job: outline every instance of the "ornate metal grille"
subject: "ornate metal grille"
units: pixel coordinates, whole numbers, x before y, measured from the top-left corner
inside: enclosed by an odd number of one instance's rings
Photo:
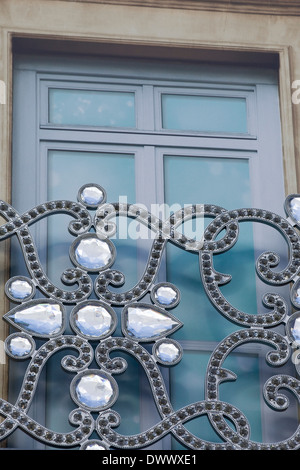
[[[18,331],[9,335],[5,343],[6,354],[17,360],[28,359],[29,363],[24,373],[24,380],[15,404],[0,399],[0,413],[4,418],[0,426],[0,439],[5,439],[18,428],[50,446],[108,449],[134,449],[146,447],[170,433],[188,449],[298,449],[300,445],[300,427],[287,439],[273,444],[253,442],[250,438],[250,427],[246,416],[234,406],[219,399],[219,390],[224,380],[234,377],[223,366],[224,360],[240,345],[247,342],[265,342],[273,348],[267,355],[265,360],[275,367],[292,360],[299,375],[298,357],[300,341],[299,312],[289,314],[288,301],[276,294],[266,294],[262,302],[272,310],[268,313],[247,314],[232,306],[218,288],[230,279],[214,270],[213,254],[226,252],[236,243],[239,233],[239,223],[245,220],[265,223],[279,231],[288,243],[289,259],[287,266],[279,272],[273,269],[278,263],[278,256],[272,252],[266,252],[259,256],[256,265],[257,273],[265,283],[276,285],[292,284],[289,301],[296,310],[300,303],[299,289],[300,243],[298,231],[300,220],[300,195],[290,195],[285,202],[287,218],[261,209],[246,208],[229,211],[213,205],[195,205],[182,209],[163,222],[137,205],[107,204],[105,190],[96,184],[89,184],[79,189],[78,202],[63,200],[46,202],[21,215],[6,202],[0,201],[0,214],[7,222],[0,227],[0,242],[15,235],[20,243],[28,271],[28,277],[18,276],[9,279],[5,286],[6,294],[16,305],[3,318]],[[171,283],[157,283],[156,278],[167,242],[175,244],[178,248],[198,253],[202,280],[205,292],[216,309],[229,321],[238,325],[239,329],[222,340],[211,354],[205,379],[205,399],[188,405],[178,410],[173,410],[159,365],[176,365],[182,358],[182,348],[178,342],[168,337],[183,324],[168,311],[180,302],[180,291]],[[123,436],[116,431],[121,417],[111,408],[118,399],[118,385],[113,376],[126,370],[126,361],[121,358],[110,358],[110,353],[114,350],[127,352],[139,362],[146,374],[161,420],[155,426],[137,435]],[[70,389],[71,398],[77,406],[68,419],[75,428],[73,432],[61,433],[46,428],[27,415],[42,371],[51,356],[63,348],[72,348],[79,354],[64,356],[61,367],[74,374]],[[75,267],[63,272],[62,279],[67,285],[78,284],[75,290],[63,290],[52,283],[42,266],[28,226],[56,213],[66,213],[74,217],[68,228],[76,237],[70,249],[70,257]],[[116,229],[110,218],[120,215],[133,218],[149,226],[155,233],[148,261],[140,281],[131,289],[125,292],[110,291],[109,286],[120,287],[124,282],[124,274],[112,268],[117,253],[110,238]],[[285,409],[289,403],[287,397],[280,392],[282,388],[291,391],[299,401],[300,381],[292,376],[278,374],[269,378],[263,388],[264,397],[269,406],[279,411]],[[208,442],[186,430],[185,423],[194,418],[205,414],[214,429],[222,439],[222,443]],[[178,225],[189,218],[205,216],[214,218],[205,230],[202,242],[188,239],[177,231]],[[117,323],[115,306],[122,307],[122,337],[114,336]],[[279,323],[285,325],[285,336],[273,330]],[[73,305],[69,320],[66,318],[65,305]],[[68,320],[74,335],[64,334]],[[141,344],[152,343],[152,354]],[[152,299],[147,303],[143,298],[150,293]],[[96,279],[93,283],[89,273],[96,273]],[[91,439],[92,432],[97,432],[99,438]],[[90,368],[93,359],[99,368]],[[43,342],[38,348],[34,337]],[[227,419],[234,423],[234,429],[228,425]],[[93,292],[98,300],[89,299]],[[223,231],[225,235],[221,239],[217,236]],[[94,217],[89,209],[96,210]]]

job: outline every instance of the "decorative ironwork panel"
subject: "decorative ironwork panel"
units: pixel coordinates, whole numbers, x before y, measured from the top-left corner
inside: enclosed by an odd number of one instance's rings
[[[278,264],[278,256],[272,252],[265,252],[258,257],[256,265],[257,273],[264,282],[277,286],[292,283],[289,302],[297,310],[300,304],[300,243],[298,231],[300,220],[300,195],[290,195],[285,202],[287,219],[263,209],[245,208],[228,211],[224,208],[212,205],[194,205],[183,208],[163,222],[136,204],[107,203],[105,190],[97,184],[88,184],[79,189],[78,202],[62,200],[41,204],[21,215],[6,202],[0,201],[0,213],[6,222],[0,228],[0,242],[15,235],[21,245],[29,276],[15,276],[8,280],[5,289],[7,296],[16,305],[3,317],[16,331],[9,335],[5,343],[6,354],[16,360],[28,359],[29,363],[24,373],[24,380],[15,403],[0,399],[0,414],[4,418],[0,426],[0,439],[5,439],[18,428],[49,446],[107,449],[141,449],[168,435],[173,435],[186,449],[236,449],[298,449],[300,445],[300,427],[287,439],[274,443],[258,443],[251,440],[248,420],[241,411],[230,403],[221,401],[219,392],[224,380],[234,380],[234,375],[223,367],[224,360],[241,344],[263,342],[272,347],[265,360],[275,367],[291,361],[299,375],[300,312],[290,314],[286,299],[277,294],[266,294],[262,302],[271,310],[267,313],[248,314],[235,308],[222,294],[219,287],[230,279],[214,269],[213,256],[231,249],[238,239],[240,221],[264,222],[281,233],[289,248],[289,259],[286,267],[280,271],[273,270]],[[173,409],[159,365],[176,367],[182,358],[183,350],[179,342],[169,337],[177,330],[185,326],[168,311],[180,302],[180,293],[176,286],[167,282],[157,282],[157,276],[164,251],[168,242],[199,255],[200,271],[205,292],[218,312],[239,328],[220,342],[210,356],[205,379],[205,399],[190,404],[181,409]],[[48,429],[30,417],[29,412],[41,373],[52,355],[67,348],[75,349],[77,356],[65,355],[61,364],[64,369],[75,374],[68,392],[74,402],[74,409],[68,418],[75,429],[71,432],[61,433]],[[134,357],[145,372],[161,420],[154,426],[136,435],[123,436],[117,430],[121,417],[112,408],[120,396],[115,376],[125,371],[127,364],[122,357],[111,358],[112,351],[124,351]],[[68,230],[76,237],[70,248],[70,258],[74,266],[62,274],[62,281],[69,286],[78,285],[72,290],[64,290],[52,283],[41,264],[30,230],[31,225],[56,213],[67,213],[73,217]],[[124,284],[124,274],[112,268],[117,254],[111,238],[117,227],[110,219],[121,215],[135,219],[151,228],[155,235],[144,272],[138,283],[129,290],[120,292],[116,289]],[[269,406],[279,411],[289,406],[288,398],[280,390],[287,389],[300,401],[300,381],[292,376],[275,374],[264,383],[263,394]],[[208,442],[188,431],[185,425],[189,420],[203,415],[207,416],[212,427],[222,439],[221,443]],[[176,229],[187,219],[206,216],[213,218],[204,232],[202,241],[188,239]],[[118,321],[114,307],[122,307],[122,336],[115,336]],[[273,329],[280,324],[284,325],[286,334],[281,334]],[[72,305],[70,317],[66,315],[66,305]],[[66,334],[67,324],[74,334]],[[152,352],[142,344],[152,345]],[[234,428],[228,425],[228,419],[234,424]],[[96,439],[91,437],[92,433],[99,435]],[[150,301],[144,300],[150,292]],[[91,273],[96,278],[93,283]]]

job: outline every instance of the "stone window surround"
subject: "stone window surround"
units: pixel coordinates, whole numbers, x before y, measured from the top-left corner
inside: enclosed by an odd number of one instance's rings
[[[231,0],[230,2],[227,0],[218,0],[214,1],[208,0],[186,0],[183,2],[179,0],[80,0],[83,3],[111,4],[116,5],[140,6],[156,8],[172,8],[188,10],[224,11],[231,12],[278,15],[300,15],[300,6],[298,0],[272,0],[272,4],[267,0]],[[74,2],[79,0],[64,0],[67,1]],[[51,0],[54,1],[62,1],[60,0]]]

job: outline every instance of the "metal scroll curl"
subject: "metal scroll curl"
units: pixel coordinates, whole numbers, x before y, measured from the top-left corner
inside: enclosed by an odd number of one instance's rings
[[[16,236],[20,244],[28,272],[27,276],[14,276],[7,281],[4,291],[14,306],[3,317],[14,331],[4,340],[7,357],[24,362],[24,378],[15,404],[0,398],[0,439],[4,440],[18,428],[48,446],[64,448],[97,449],[142,449],[171,434],[184,448],[196,450],[243,450],[298,449],[300,445],[300,426],[288,438],[276,443],[260,443],[252,441],[249,420],[235,405],[220,400],[220,389],[224,381],[237,379],[235,374],[224,366],[226,358],[238,347],[247,343],[265,343],[272,349],[266,355],[266,362],[274,368],[293,361],[296,374],[300,374],[300,314],[297,310],[300,306],[300,240],[298,230],[300,226],[300,195],[290,195],[285,202],[287,219],[263,209],[245,208],[229,211],[219,206],[197,204],[182,208],[163,221],[136,204],[106,203],[106,191],[97,184],[89,183],[78,190],[77,202],[63,200],[46,202],[21,215],[5,201],[0,201],[0,214],[6,222],[0,228],[0,241]],[[169,312],[181,301],[180,292],[174,284],[157,280],[163,254],[168,243],[199,256],[200,275],[206,294],[215,308],[225,319],[238,326],[237,330],[221,340],[212,353],[207,365],[204,388],[206,396],[177,410],[173,408],[161,367],[172,367],[174,372],[184,353],[180,342],[172,338],[173,333],[184,326],[180,320]],[[231,280],[230,276],[217,272],[214,266],[214,255],[230,250],[238,240],[240,224],[246,221],[268,224],[281,234],[289,248],[289,259],[282,271],[274,270],[278,263],[278,255],[272,252],[264,252],[257,258],[256,269],[259,276],[265,283],[276,286],[291,284],[290,301],[275,293],[266,293],[262,303],[271,311],[251,315],[236,308],[224,296],[220,287]],[[74,402],[74,409],[68,418],[75,430],[63,434],[47,428],[30,417],[30,409],[42,372],[51,357],[66,349],[74,349],[76,355],[65,354],[60,366],[74,376],[67,393]],[[122,418],[114,409],[120,393],[115,375],[125,373],[128,364],[123,357],[114,357],[117,351],[126,353],[137,361],[145,375],[160,418],[154,426],[135,435],[122,435],[117,430]],[[64,290],[49,279],[39,257],[29,226],[36,223],[41,219],[61,212],[66,213],[73,218],[68,229],[75,237],[69,252],[73,267],[62,272],[62,281],[70,286],[77,285],[75,289]],[[138,283],[125,291],[117,291],[125,282],[124,274],[113,267],[117,254],[111,238],[117,228],[112,218],[120,216],[132,218],[150,228],[154,234],[152,245],[144,271]],[[300,398],[300,381],[294,376],[275,374],[266,381],[262,392],[268,405],[279,412],[289,406],[288,398],[281,389],[289,390],[298,402]],[[218,442],[210,442],[188,431],[187,422],[201,416],[207,416],[211,426],[220,438]],[[212,217],[200,240],[188,239],[177,229],[186,219]],[[116,334],[118,323],[115,307],[121,308],[121,333]],[[273,329],[278,325],[284,325],[284,333]],[[297,311],[290,313],[290,305]]]

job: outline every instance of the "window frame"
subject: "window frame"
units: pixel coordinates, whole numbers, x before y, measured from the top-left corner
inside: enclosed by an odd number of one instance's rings
[[[195,136],[194,133],[186,133],[182,132],[178,137],[173,145],[179,145],[183,148],[189,146],[204,149],[207,153],[207,147],[213,147],[221,149],[225,147],[229,149],[232,147],[232,139],[235,139],[235,151],[253,153],[261,152],[260,136],[256,137],[255,133],[252,132],[246,136],[211,135],[210,133],[204,133],[200,136]],[[164,149],[169,138],[174,135],[170,130],[166,132],[161,129],[155,129],[149,125],[149,119],[145,129],[130,130],[126,129],[118,130],[104,128],[101,137],[101,144],[108,144],[114,133],[114,140],[117,134],[121,134],[119,138],[119,143],[123,139],[128,143],[137,145],[141,145],[142,139],[145,135],[148,143],[149,158],[152,154],[152,166],[155,159],[153,161],[153,152],[159,141]],[[34,101],[40,113],[35,123],[37,125],[34,133],[35,139],[50,143],[49,149],[53,144],[55,147],[57,139],[53,136],[55,131],[60,131],[60,140],[64,140],[68,146],[68,142],[74,142],[74,135],[78,133],[78,129],[73,126],[49,126],[49,123],[45,123],[44,115],[41,111],[43,107],[42,102],[41,95],[36,95]],[[95,134],[96,129],[85,128],[79,131],[80,135],[79,139],[82,145],[91,139],[94,145],[99,141],[99,135]],[[42,75],[39,72],[34,76],[38,83],[42,76],[44,81],[46,76],[44,71]],[[148,84],[146,91],[150,97],[150,88],[153,86]],[[260,84],[255,87],[256,91],[260,87],[266,86],[266,84]],[[159,88],[158,83],[154,86],[159,93]],[[252,123],[250,127],[253,130],[256,126]],[[247,99],[252,96],[253,88]],[[156,168],[155,174],[161,174]],[[39,156],[37,147],[35,155]],[[127,79],[131,84],[133,79]],[[157,115],[154,110],[153,116]],[[253,102],[253,109],[255,109],[255,105]],[[228,76],[227,81],[231,80]],[[207,142],[209,137],[210,143]],[[44,63],[41,67],[45,67]],[[259,124],[256,123],[259,129]]]

